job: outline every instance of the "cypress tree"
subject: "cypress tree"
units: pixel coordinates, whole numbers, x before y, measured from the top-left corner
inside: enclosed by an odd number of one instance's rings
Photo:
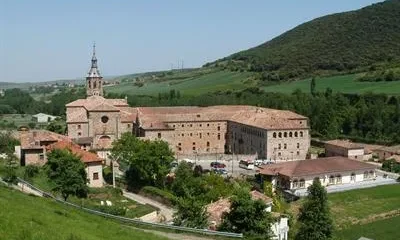
[[[314,179],[313,183],[308,189],[309,194],[307,197],[306,201],[300,209],[300,213],[298,219],[300,225],[299,230],[295,238],[297,240],[325,240],[332,239],[333,231],[333,223],[331,218],[328,204],[327,199],[327,193],[325,189],[321,184],[319,179]]]

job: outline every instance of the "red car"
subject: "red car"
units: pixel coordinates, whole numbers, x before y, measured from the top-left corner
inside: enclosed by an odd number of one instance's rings
[[[210,166],[213,168],[224,168],[227,166],[223,163],[217,162],[211,162]]]

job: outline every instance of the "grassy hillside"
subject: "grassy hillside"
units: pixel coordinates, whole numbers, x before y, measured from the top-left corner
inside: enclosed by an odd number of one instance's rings
[[[129,227],[107,219],[85,213],[69,207],[66,207],[50,200],[27,195],[0,185],[0,204],[1,208],[0,215],[0,239],[17,240],[51,240],[55,239],[62,240],[98,240],[102,239],[115,240],[133,239],[148,240],[157,240],[166,239],[150,234],[135,230]]]
[[[384,82],[362,82],[357,80],[359,74],[348,74],[350,75],[345,75],[329,77],[319,78],[316,79],[316,87],[317,91],[324,91],[328,88],[330,88],[334,91],[346,93],[362,93],[369,92],[380,93],[384,93],[392,95],[400,95],[400,81]],[[275,92],[290,93],[299,88],[302,92],[310,92],[310,86],[311,78],[307,78],[309,79],[295,81],[285,82],[279,84],[262,87],[262,89],[268,92]]]
[[[143,79],[121,82],[121,84],[107,87],[105,87],[105,91],[111,93],[115,93],[139,95],[156,95],[159,93],[168,92],[173,89],[178,91],[182,94],[189,95],[197,95],[220,90],[225,90],[229,89],[236,90],[243,89],[252,85],[251,78],[252,74],[248,72],[213,71],[201,69],[199,70],[181,72],[177,72],[172,75],[168,75],[168,72],[163,72],[161,76],[152,78],[145,77]],[[137,82],[141,82],[144,86],[138,86]]]
[[[330,15],[318,18],[300,25],[265,43],[251,49],[234,54],[217,62],[219,66],[226,65],[232,69],[246,69],[252,71],[274,73],[271,78],[285,79],[305,76],[316,73],[326,72],[331,73],[345,71],[352,71],[356,69],[379,68],[379,65],[392,65],[400,63],[400,0],[390,0],[375,4],[358,10]]]

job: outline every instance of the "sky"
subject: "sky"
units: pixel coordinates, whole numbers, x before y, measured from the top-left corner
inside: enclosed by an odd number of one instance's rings
[[[99,69],[103,76],[113,76],[126,74],[175,68],[183,62],[184,67],[199,67],[206,63],[258,45],[269,40],[302,23],[327,14],[358,9],[379,1],[369,0],[309,0],[305,1],[291,0],[167,0],[38,0],[0,0],[0,82],[31,82],[83,78],[89,69],[93,43],[95,40]]]

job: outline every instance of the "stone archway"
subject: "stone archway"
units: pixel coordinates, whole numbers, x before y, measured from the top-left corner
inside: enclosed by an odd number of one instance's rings
[[[101,136],[98,141],[98,145],[100,148],[104,148],[106,149],[111,148],[112,144],[112,142],[111,137],[104,135],[105,136]]]

